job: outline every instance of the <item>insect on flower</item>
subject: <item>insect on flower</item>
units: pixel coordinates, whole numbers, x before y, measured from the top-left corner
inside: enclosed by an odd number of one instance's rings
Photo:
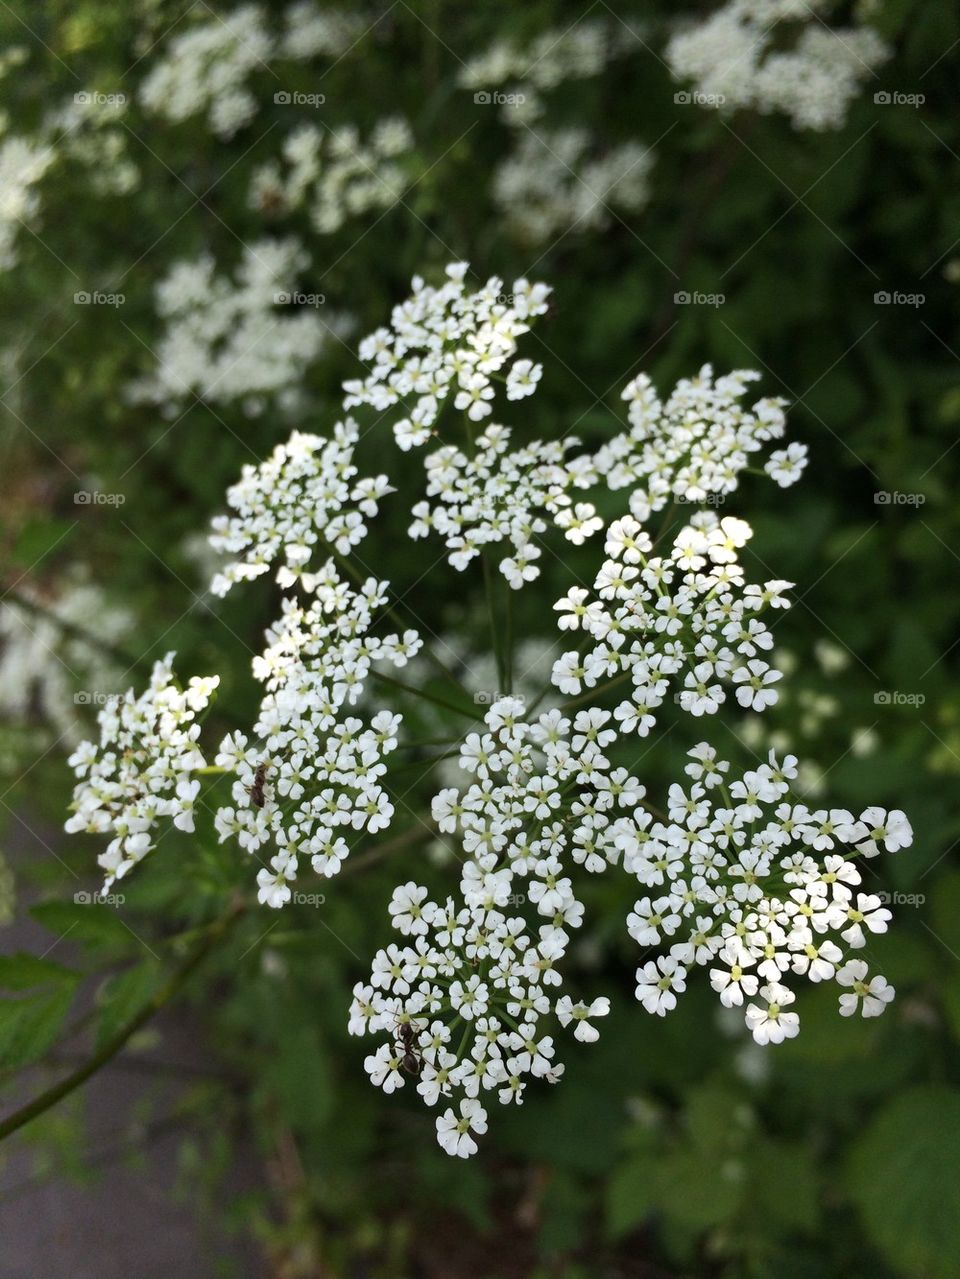
[[[248,791],[252,803],[258,808],[263,808],[265,803],[264,786],[269,765],[268,761],[260,761],[255,772],[254,780]]]
[[[408,1075],[419,1076],[421,1072],[422,1060],[416,1038],[413,1023],[409,1021],[397,1023],[397,1043],[402,1050],[401,1067]]]

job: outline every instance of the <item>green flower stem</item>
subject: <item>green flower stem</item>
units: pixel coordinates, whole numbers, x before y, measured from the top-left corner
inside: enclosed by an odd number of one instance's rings
[[[485,548],[481,555],[485,592],[490,625],[491,643],[495,657],[499,687],[498,692],[503,693],[508,692],[508,678],[506,668],[506,662],[503,646],[500,641],[494,598],[492,574],[488,557]]]
[[[592,700],[626,680],[632,673],[632,669],[627,669],[604,684],[586,690],[586,691],[561,705],[560,709],[565,712],[588,701]]]
[[[442,762],[459,757],[460,753],[459,749],[444,754],[431,756],[427,758],[408,760],[391,768],[389,775],[392,776],[397,773],[412,768],[421,767],[428,769]]]
[[[369,572],[364,565],[360,570],[350,557],[341,554],[326,542],[322,544],[333,559],[351,576],[358,586],[362,587],[366,579],[365,574]],[[424,657],[447,679],[460,691],[464,691],[456,677],[421,634],[423,643],[421,651]],[[410,609],[398,599],[384,605],[381,611],[381,616],[394,618],[399,626],[403,627],[403,619],[398,615],[401,608],[409,615],[409,621],[419,633],[422,629],[423,624]]]
[[[512,693],[513,679],[513,631],[512,602],[513,590],[507,582],[506,589],[504,649],[505,682],[502,690],[506,693]]]
[[[473,720],[481,718],[476,712],[443,697],[412,686],[385,674],[375,671],[371,671],[371,678],[381,683],[398,689]]]

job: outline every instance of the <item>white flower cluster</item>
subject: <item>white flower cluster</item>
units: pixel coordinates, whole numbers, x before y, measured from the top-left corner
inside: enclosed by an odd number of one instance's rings
[[[374,365],[366,380],[345,383],[345,408],[367,403],[382,411],[401,403],[409,415],[394,423],[395,440],[403,451],[422,445],[437,433],[435,427],[448,396],[470,425],[492,413],[496,381],[504,383],[507,401],[519,401],[535,393],[543,368],[527,359],[515,360],[517,340],[546,309],[549,288],[519,278],[507,293],[500,277],[492,277],[478,292],[465,292],[466,263],[448,266],[447,283],[437,290],[414,278],[412,297],[394,309],[390,329],[380,328],[361,343],[360,356]],[[511,430],[491,422],[466,452],[456,445],[443,445],[425,457],[428,499],[414,506],[410,536],[417,539],[436,529],[445,539],[451,565],[461,571],[489,544],[512,542],[513,553],[500,561],[500,571],[515,590],[537,577],[540,552],[533,539],[547,528],[546,515],[577,545],[603,525],[591,503],[571,503],[570,490],[596,479],[588,459],[568,461],[567,453],[579,443],[574,436],[561,441],[535,441],[510,451]]]
[[[211,130],[220,137],[229,138],[253,118],[259,105],[256,96],[247,86],[248,77],[256,68],[265,66],[273,51],[273,40],[266,27],[263,10],[249,3],[221,17],[207,8],[210,18],[172,36],[167,45],[163,57],[156,60],[140,87],[140,100],[145,108],[167,120],[179,123],[201,113],[206,114]]]
[[[297,60],[303,60],[322,56],[334,58],[342,57],[376,21],[363,13],[339,8],[320,8],[310,0],[296,0],[284,14],[285,30],[278,49],[282,56]]]
[[[492,193],[508,228],[523,241],[537,245],[566,232],[599,231],[610,225],[614,211],[633,214],[649,202],[649,177],[653,162],[653,150],[637,142],[627,142],[598,153],[588,130],[572,127],[553,131],[525,132],[508,158],[495,170]]]
[[[282,154],[286,169],[271,161],[255,172],[250,199],[258,209],[284,212],[305,207],[318,234],[332,234],[348,222],[374,210],[387,209],[396,204],[411,181],[400,160],[413,148],[413,138],[407,123],[396,116],[382,120],[364,143],[356,127],[349,124],[338,129],[303,124],[284,140]]]
[[[465,88],[480,89],[499,86],[505,83],[522,81],[544,90],[553,89],[572,79],[590,78],[603,70],[616,46],[609,24],[600,19],[580,21],[567,29],[550,29],[536,36],[526,48],[514,41],[504,40],[498,42],[480,54],[468,60],[459,73],[459,83]]]
[[[753,370],[739,370],[714,380],[712,367],[705,364],[696,378],[681,380],[666,402],[662,404],[648,376],[640,374],[623,389],[622,398],[627,402],[631,429],[600,448],[592,463],[611,489],[630,488],[630,510],[641,522],[673,500],[696,502],[733,492],[756,452],[785,434],[784,399],[762,398],[748,410],[740,404],[748,383],[761,377]],[[785,449],[774,451],[763,468],[783,488],[797,481],[806,465],[806,446],[794,442]]]
[[[320,8],[310,0],[295,0],[282,15],[282,27],[275,33],[263,8],[254,4],[244,5],[223,16],[203,5],[209,17],[172,36],[140,86],[140,98],[146,109],[172,122],[181,122],[203,113],[213,133],[227,140],[253,119],[263,102],[272,100],[279,82],[271,65],[272,60],[306,61],[320,57],[338,60],[348,52],[376,22],[358,12],[342,8]],[[259,70],[267,73],[270,88],[259,96],[249,83]]]
[[[186,690],[181,690],[174,679],[171,653],[154,665],[149,687],[137,698],[131,689],[124,697],[109,700],[99,712],[100,744],[82,741],[68,761],[78,778],[66,831],[109,834],[112,838],[97,862],[106,871],[105,890],[143,859],[157,843],[152,832],[160,818],[171,818],[178,830],[194,831],[194,804],[200,790],[200,781],[191,775],[206,764],[198,745],[200,726],[196,717],[207,708],[220,677],[192,677]]]
[[[517,355],[519,339],[546,308],[548,287],[518,279],[509,294],[498,277],[469,293],[460,262],[437,289],[415,278],[412,295],[360,346],[368,376],[345,384],[344,410],[361,405],[405,414],[393,429],[403,451],[437,438],[440,412],[451,398],[458,438],[425,453],[428,499],[415,507],[414,539],[434,529],[445,538],[450,562],[460,570],[490,543],[513,545],[500,570],[515,589],[537,576],[535,540],[551,520],[577,545],[604,527],[594,507],[571,493],[596,487],[629,492],[630,511],[609,523],[591,590],[576,584],[555,606],[559,629],[582,640],[552,664],[551,685],[530,704],[510,692],[495,694],[481,726],[459,744],[457,785],[443,785],[430,804],[434,824],[462,865],[458,895],[437,897],[413,880],[395,889],[389,912],[400,939],[375,955],[369,981],[356,985],[348,1029],[387,1037],[364,1064],[373,1082],[390,1093],[409,1080],[437,1114],[437,1138],[450,1155],[472,1155],[492,1101],[520,1104],[530,1079],[558,1081],[557,1026],[590,1043],[610,1003],[567,992],[561,967],[585,915],[577,881],[620,865],[644,887],[626,923],[637,943],[666,950],[638,968],[636,996],[651,1013],[669,1012],[694,965],[706,966],[723,1005],[745,1007],[746,1023],[759,1043],[779,1042],[798,1033],[789,974],[839,982],[841,1013],[875,1016],[894,992],[859,956],[869,934],[885,931],[890,912],[864,890],[855,859],[908,846],[913,834],[902,811],[812,809],[790,793],[800,765],[774,755],[736,780],[705,742],[691,751],[687,784],[670,786],[664,812],[651,805],[628,760],[672,688],[680,709],[697,718],[717,711],[732,689],[741,708],[761,712],[775,702],[782,672],[768,662],[774,640],[761,615],[786,605],[787,582],[748,583],[737,555],[752,534],[744,520],[701,508],[659,554],[644,523],[671,499],[699,502],[733,491],[758,450],[785,432],[781,400],[741,405],[751,372],[714,379],[709,365],[662,404],[644,376],[627,386],[630,427],[593,454],[568,455],[576,440],[515,444],[513,430],[491,421],[498,382],[509,404],[535,392],[542,369]],[[297,432],[233,486],[210,541],[231,560],[213,580],[215,594],[274,570],[280,587],[293,589],[252,668],[264,691],[253,730],[224,737],[213,767],[204,766],[195,716],[206,708],[217,680],[192,680],[185,693],[174,684],[169,658],[156,666],[150,688],[102,711],[100,747],[85,742],[70,759],[79,779],[69,828],[113,836],[100,860],[110,883],[151,850],[159,816],[192,831],[201,770],[232,775],[231,800],[213,815],[220,839],[270,861],[257,874],[260,903],[279,908],[289,901],[304,857],[321,877],[334,877],[358,840],[386,830],[399,800],[388,788],[388,758],[397,747],[401,718],[394,706],[362,702],[369,680],[444,706],[428,692],[376,669],[382,662],[401,669],[424,648],[416,631],[374,636],[389,584],[361,573],[350,557],[391,486],[387,475],[359,478],[359,426],[347,416],[325,437]],[[806,461],[801,447],[773,452],[764,468],[780,485],[794,482]],[[510,685],[510,666],[495,635],[497,673]]]
[[[404,451],[428,442],[444,402],[453,393],[455,410],[462,410],[473,423],[491,414],[495,377],[506,373],[508,399],[532,394],[541,370],[525,361],[520,368],[509,368],[517,349],[517,338],[530,329],[529,320],[546,312],[549,287],[518,278],[507,293],[500,277],[491,277],[480,290],[468,294],[464,280],[469,264],[459,263],[446,267],[447,282],[439,288],[426,285],[420,276],[412,280],[413,295],[393,309],[390,328],[379,328],[359,345],[360,360],[374,365],[365,379],[345,382],[344,409],[367,403],[382,412],[411,398],[414,402],[406,417],[394,424],[395,440]]]
[[[227,503],[237,514],[214,517],[211,543],[216,551],[237,557],[218,573],[210,586],[213,593],[222,597],[238,581],[252,580],[270,570],[274,562],[283,556],[276,579],[285,589],[304,576],[316,546],[346,555],[367,533],[366,519],[377,514],[379,500],[391,490],[385,475],[358,479],[353,453],[360,434],[356,423],[349,418],[335,425],[330,439],[296,431],[261,464],[244,466],[241,480],[227,492]],[[313,581],[307,573],[306,588],[313,589]]]
[[[128,109],[126,100],[118,96],[112,101],[100,102],[91,95],[77,95],[50,114],[43,125],[58,157],[65,157],[83,167],[92,192],[99,196],[125,195],[139,187],[140,169],[130,155],[130,135],[122,125]]]
[[[602,486],[615,490],[630,488],[630,510],[641,522],[673,500],[697,503],[732,492],[756,453],[785,434],[784,400],[763,398],[748,411],[740,402],[756,371],[738,371],[715,380],[708,364],[695,379],[683,379],[663,405],[646,374],[634,378],[624,390],[630,426],[591,454],[570,455],[577,438],[532,442],[511,451],[512,430],[491,422],[477,439],[442,445],[425,456],[427,499],[415,505],[409,535],[417,540],[435,530],[445,539],[451,565],[461,571],[489,544],[511,541],[514,553],[501,559],[500,570],[515,590],[539,576],[537,536],[552,522],[577,546],[603,525],[592,502],[573,500],[573,491]],[[407,414],[393,423],[395,438],[404,451],[438,436],[438,421],[448,396],[470,423],[483,421],[495,408],[496,381],[504,384],[507,402],[523,400],[537,391],[543,366],[517,356],[517,340],[547,308],[548,287],[518,279],[509,293],[495,276],[475,293],[465,291],[466,265],[461,263],[447,267],[448,282],[437,290],[415,278],[412,297],[394,309],[390,328],[379,328],[360,344],[361,358],[373,367],[366,379],[344,383],[346,407],[369,403],[381,413],[399,405]],[[806,463],[806,446],[794,443],[769,455],[764,471],[783,487],[797,481]]]
[[[734,683],[739,705],[759,711],[778,700],[774,684],[783,676],[758,654],[771,650],[774,639],[757,615],[768,607],[788,607],[783,593],[792,583],[771,580],[762,587],[746,584],[736,554],[752,534],[748,523],[705,510],[676,536],[669,557],[653,556],[651,539],[631,515],[610,524],[604,545],[607,557],[596,576],[593,601],[585,587],[574,587],[554,607],[561,613],[560,628],[587,632],[583,648],[564,653],[553,666],[552,681],[561,692],[573,696],[613,679],[631,679],[631,694],[613,712],[621,730],[646,736],[657,720],[654,713],[665,701],[671,678],[683,674],[682,689],[676,697],[681,707],[696,717],[715,713],[726,699],[723,683]]]
[[[857,818],[845,810],[811,810],[788,799],[797,760],[775,758],[731,782],[728,765],[704,742],[690,751],[690,787],[671,786],[664,821],[645,801],[645,789],[625,768],[612,768],[608,755],[619,737],[608,710],[581,709],[571,720],[559,708],[524,723],[522,701],[508,696],[494,703],[485,717],[486,731],[469,735],[461,748],[460,766],[475,779],[467,789],[444,788],[433,799],[432,814],[441,832],[454,837],[461,866],[461,903],[431,900],[427,889],[411,881],[395,889],[388,913],[403,940],[377,952],[368,982],[355,986],[348,1029],[355,1034],[386,1034],[389,1040],[364,1061],[372,1082],[390,1094],[410,1080],[429,1107],[452,1102],[435,1121],[439,1143],[450,1154],[468,1158],[487,1126],[487,1104],[521,1104],[530,1077],[557,1083],[564,1069],[556,1054],[554,1021],[586,1043],[599,1037],[593,1021],[610,1011],[605,996],[587,1002],[563,992],[562,962],[585,915],[571,876],[575,865],[592,874],[620,864],[648,890],[627,917],[628,932],[645,949],[675,937],[666,954],[638,968],[636,996],[648,1012],[664,1015],[675,1006],[691,967],[709,966],[711,983],[726,1007],[746,1005],[746,1022],[758,1043],[777,1043],[798,1033],[786,974],[838,980],[842,1015],[877,1016],[895,994],[882,976],[869,977],[866,962],[844,952],[862,950],[867,934],[884,932],[890,915],[877,896],[862,892],[854,858],[909,846],[913,834],[903,812],[869,808]]]
[[[501,118],[514,125],[540,116],[544,110],[540,95],[576,80],[598,76],[609,63],[632,45],[631,34],[621,22],[609,23],[599,19],[584,19],[565,29],[550,29],[537,36],[526,46],[511,40],[500,40],[480,54],[468,60],[459,73],[458,82],[465,89],[487,91],[506,85],[516,100],[506,104]]]
[[[334,315],[321,320],[318,308],[293,306],[298,276],[309,267],[309,258],[296,240],[262,240],[245,247],[234,278],[218,274],[211,255],[176,263],[156,288],[157,309],[167,326],[155,347],[157,367],[129,388],[132,400],[162,405],[171,414],[195,395],[216,404],[239,400],[250,414],[259,412],[270,397],[283,407],[293,407],[297,384],[343,322]]]
[[[797,129],[823,130],[840,127],[860,86],[888,56],[888,49],[876,32],[867,27],[835,29],[826,26],[817,11],[826,8],[822,0],[732,0],[696,26],[676,32],[666,48],[666,58],[676,78],[695,84],[706,105],[786,114]]]
[[[438,1140],[448,1153],[465,1157],[477,1150],[472,1135],[486,1131],[485,1098],[520,1104],[530,1077],[556,1082],[562,1073],[549,1023],[555,1018],[584,1042],[598,1038],[590,1019],[607,1014],[609,1003],[604,997],[587,1004],[562,994],[559,966],[584,915],[575,895],[569,862],[597,872],[620,856],[608,833],[617,818],[632,811],[645,792],[625,769],[612,770],[603,749],[615,735],[606,728],[608,712],[580,711],[571,722],[558,711],[545,712],[534,723],[523,722],[523,702],[507,696],[489,707],[483,732],[469,734],[461,748],[460,765],[474,780],[465,790],[442,789],[433,800],[432,813],[441,831],[455,838],[461,862],[461,902],[429,900],[427,889],[410,882],[396,889],[390,907],[391,922],[405,940],[377,953],[369,982],[355,987],[349,1027],[352,1034],[386,1033],[390,1040],[364,1062],[373,1083],[390,1093],[415,1077],[417,1090],[427,1105],[458,1098],[437,1120]]]
[[[303,583],[312,597],[308,606],[285,600],[282,617],[267,631],[265,652],[254,659],[254,674],[267,688],[254,729],[258,741],[249,744],[245,735],[237,732],[224,739],[215,762],[235,776],[232,792],[233,805],[219,809],[214,822],[221,841],[231,838],[252,855],[268,844],[278,849],[258,875],[259,901],[277,908],[289,902],[300,856],[308,857],[316,873],[331,878],[351,851],[345,836],[349,831],[375,833],[387,827],[395,810],[380,782],[387,769],[383,759],[395,749],[401,716],[383,709],[368,722],[346,712],[358,701],[374,662],[402,667],[422,646],[416,631],[376,638],[368,634],[377,610],[386,602],[386,585],[369,577],[357,591],[339,577],[332,560]]]
[[[895,994],[883,976],[868,977],[868,965],[855,955],[865,947],[868,935],[884,933],[891,916],[878,895],[864,892],[855,860],[910,846],[913,832],[903,812],[869,807],[857,817],[845,809],[811,809],[791,799],[790,784],[799,769],[794,755],[779,762],[771,749],[769,760],[732,781],[729,767],[706,742],[692,749],[686,771],[693,784],[670,787],[667,820],[654,822],[647,812],[618,821],[613,836],[627,872],[635,875],[648,894],[637,901],[628,920],[629,933],[643,949],[665,946],[665,952],[638,968],[636,996],[647,1011],[662,1016],[674,1008],[693,966],[709,967],[710,982],[725,1007],[745,1007],[745,1021],[758,1044],[778,1043],[799,1033],[799,1015],[791,1008],[796,996],[786,983],[791,975],[817,982],[835,980],[844,990],[839,999],[841,1015],[878,1016]]]
[[[30,224],[36,220],[39,210],[39,200],[34,189],[55,159],[55,150],[44,140],[35,142],[23,137],[11,136],[0,141],[0,270],[7,270],[16,264],[16,239],[21,226]]]
[[[443,446],[426,456],[427,496],[438,499],[432,509],[428,500],[415,505],[409,535],[416,540],[434,530],[444,537],[450,565],[462,571],[486,546],[510,540],[514,552],[500,561],[499,569],[514,590],[539,576],[537,561],[542,553],[533,538],[547,529],[546,513],[565,530],[568,538],[578,544],[603,524],[590,503],[578,503],[571,508],[568,490],[576,481],[576,472],[565,456],[579,441],[573,436],[561,441],[534,441],[510,452],[510,429],[490,424],[477,440],[471,457],[452,444]],[[528,361],[516,361],[511,375],[533,377]]]
[[[120,643],[133,629],[134,617],[129,611],[115,605],[100,587],[78,575],[57,588],[49,600],[35,590],[23,590],[27,599],[46,611],[39,612],[6,598],[0,607],[0,714],[9,721],[27,723],[35,713],[48,723],[62,740],[74,746],[84,736],[85,726],[82,707],[92,704],[97,696],[114,691],[122,672],[101,646]]]

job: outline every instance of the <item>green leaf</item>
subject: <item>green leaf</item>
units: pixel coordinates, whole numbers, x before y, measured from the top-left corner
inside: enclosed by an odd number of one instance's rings
[[[101,987],[100,1006],[97,1022],[96,1041],[98,1048],[111,1039],[145,1008],[157,989],[162,973],[162,968],[155,960],[149,959],[135,965],[111,979]]]
[[[31,570],[54,549],[63,550],[69,542],[69,534],[75,521],[46,519],[30,521],[22,530],[11,553],[12,562]]]
[[[606,1219],[608,1235],[614,1240],[638,1228],[651,1215],[657,1203],[656,1156],[652,1150],[643,1149],[633,1153],[616,1168],[608,1181],[606,1199]]]
[[[960,1092],[939,1085],[914,1088],[887,1105],[853,1149],[848,1168],[849,1189],[860,1210],[868,1235],[880,1251],[905,1274],[930,1279],[955,1279],[956,1258],[960,1250],[960,1179],[956,1176],[960,1161]]]
[[[33,906],[30,911],[32,917],[51,932],[60,936],[69,935],[70,940],[88,947],[97,947],[113,943],[130,941],[131,934],[114,909],[108,905],[92,902],[50,901]]]
[[[51,991],[35,996],[8,1000],[0,1004],[0,1069],[15,1070],[34,1062],[45,1054],[55,1041],[73,998],[75,986],[72,982]]]
[[[683,1234],[696,1233],[727,1220],[736,1212],[743,1195],[743,1161],[733,1156],[720,1164],[698,1151],[681,1148],[664,1159],[659,1168],[659,1205],[669,1221],[681,1228]]]
[[[10,990],[25,990],[52,984],[74,983],[80,976],[76,972],[52,961],[23,952],[7,956],[0,956],[0,987]]]
[[[783,1143],[763,1143],[750,1154],[747,1192],[745,1199],[750,1205],[751,1216],[778,1226],[809,1232],[816,1228],[819,1215],[817,1170],[811,1153],[804,1145]]]
[[[581,1182],[577,1177],[563,1170],[555,1170],[549,1181],[542,1202],[542,1219],[539,1234],[539,1246],[546,1255],[573,1250],[587,1233],[586,1219],[589,1201]]]
[[[939,879],[932,893],[930,907],[931,927],[937,939],[942,945],[956,954],[960,954],[960,871],[952,870]]]

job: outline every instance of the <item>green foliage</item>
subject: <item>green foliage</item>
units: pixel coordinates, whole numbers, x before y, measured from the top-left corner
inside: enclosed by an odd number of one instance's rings
[[[147,1007],[156,991],[160,980],[160,965],[153,959],[146,959],[107,981],[98,993],[98,1012],[95,1041],[96,1048],[100,1049],[122,1031]]]
[[[17,993],[11,996],[5,995],[0,1007],[0,1070],[17,1070],[41,1058],[55,1042],[74,997],[79,974],[54,962],[27,954],[0,956],[0,989]]]
[[[957,1258],[960,1253],[960,1186],[956,1174],[960,1161],[960,1092],[939,1085],[912,1089],[886,1103],[852,1147],[849,1168],[849,1191],[863,1217],[870,1238],[903,1273],[929,1279],[952,1279],[957,1273]]]

